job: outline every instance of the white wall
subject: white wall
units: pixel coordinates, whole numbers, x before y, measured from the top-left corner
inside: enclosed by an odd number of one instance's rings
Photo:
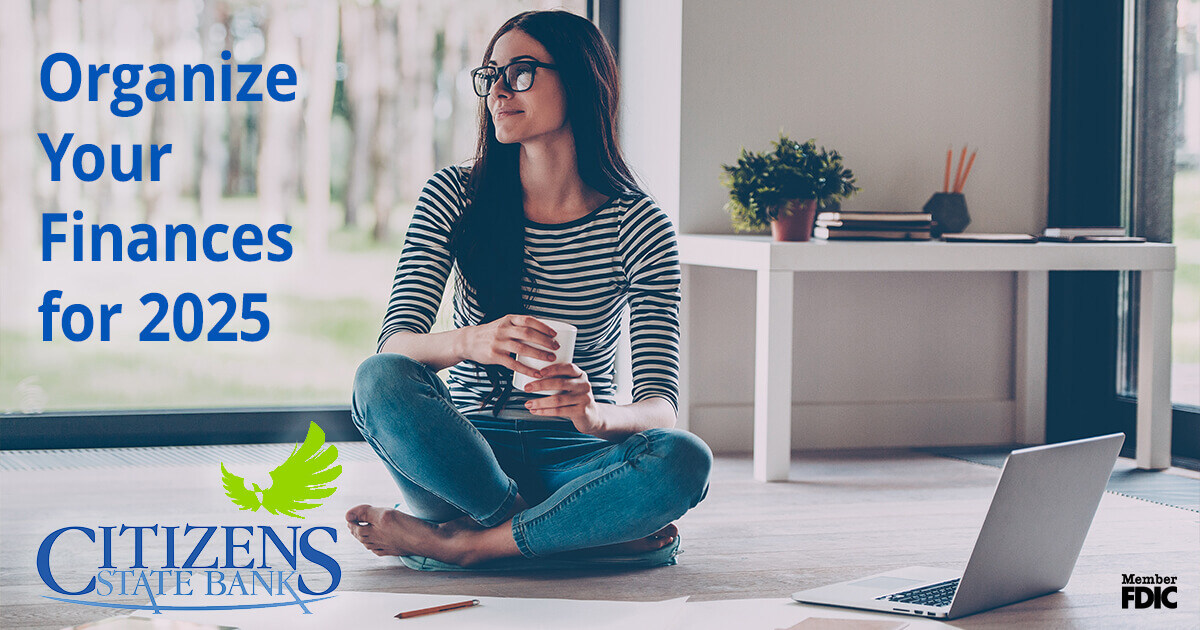
[[[622,75],[621,134],[622,144],[635,175],[679,227],[681,147],[680,115],[682,92],[682,0],[654,0],[649,2],[624,2],[621,8],[620,41],[618,45]]]
[[[746,0],[671,0],[664,2],[627,2],[622,6],[623,140],[629,160],[684,233],[730,233],[719,165],[734,161],[741,146],[762,150],[782,130],[798,140],[812,137],[843,154],[864,190],[843,205],[848,210],[917,210],[941,184],[946,148],[967,143],[980,150],[966,190],[973,231],[1035,232],[1045,225],[1048,154],[1051,0],[970,1],[966,0]],[[884,274],[841,273],[804,276],[796,280],[794,448],[1007,442],[1012,440],[1013,275],[988,273]],[[694,343],[691,356],[690,427],[718,450],[748,450],[751,442],[753,279],[748,272],[692,268],[686,285],[691,307],[685,315]],[[682,82],[673,81],[677,62]]]

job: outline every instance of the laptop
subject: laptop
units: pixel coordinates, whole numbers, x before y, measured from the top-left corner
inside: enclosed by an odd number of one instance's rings
[[[944,619],[957,618],[1058,591],[1067,584],[1123,442],[1124,434],[1114,434],[1068,442],[1015,450],[1008,457],[974,548],[964,572],[926,567],[911,567],[792,594],[797,602],[864,609]]]

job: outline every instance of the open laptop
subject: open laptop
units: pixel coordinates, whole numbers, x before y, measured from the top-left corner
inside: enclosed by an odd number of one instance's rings
[[[857,608],[945,619],[960,617],[1058,591],[1067,584],[1123,442],[1123,433],[1012,451],[1005,463],[991,505],[964,572],[917,566],[796,593],[792,597],[798,602]]]

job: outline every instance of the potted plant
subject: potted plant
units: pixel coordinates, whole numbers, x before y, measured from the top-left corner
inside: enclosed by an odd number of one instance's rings
[[[840,153],[817,147],[814,139],[800,144],[781,133],[780,138],[772,142],[774,150],[764,153],[751,152],[743,148],[736,165],[722,165],[725,174],[721,182],[730,190],[730,199],[725,208],[731,214],[733,226],[736,232],[759,231],[770,226],[775,241],[808,241],[811,235],[817,206],[829,205],[858,191],[852,172],[844,167]]]

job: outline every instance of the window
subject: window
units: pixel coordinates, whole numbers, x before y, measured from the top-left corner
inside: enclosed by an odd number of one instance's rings
[[[1174,135],[1175,167],[1173,187],[1174,239],[1177,249],[1177,265],[1175,277],[1173,341],[1172,399],[1175,404],[1200,408],[1200,0],[1178,0],[1176,29],[1177,71],[1177,91]]]
[[[356,364],[373,352],[407,222],[422,184],[437,168],[470,159],[475,147],[478,103],[467,72],[479,63],[490,36],[508,18],[526,9],[561,8],[588,15],[588,0],[416,0],[409,2],[218,0],[138,0],[103,6],[95,2],[32,0],[29,10],[4,17],[27,22],[7,31],[24,37],[0,43],[3,76],[27,77],[34,88],[44,58],[56,51],[71,52],[87,72],[87,64],[164,63],[174,66],[180,95],[183,64],[221,65],[221,51],[231,51],[231,64],[290,64],[301,75],[294,102],[148,102],[138,115],[118,118],[108,111],[114,88],[111,73],[99,79],[99,101],[53,102],[39,90],[10,92],[5,152],[0,153],[0,218],[3,224],[0,315],[0,414],[34,423],[54,413],[295,407],[346,407]],[[149,223],[161,233],[167,224],[214,225],[290,225],[294,257],[284,262],[91,262],[75,262],[64,243],[48,263],[41,260],[41,215],[77,209],[84,214],[57,227],[60,234],[73,225]],[[160,181],[119,182],[108,176],[85,183],[65,172],[61,182],[51,182],[49,161],[37,138],[42,131],[56,142],[72,132],[76,143],[133,145],[172,144]],[[269,334],[260,342],[179,341],[172,314],[182,305],[182,330],[209,330],[224,308],[205,304],[216,293],[229,293],[238,303],[230,330],[238,330],[245,294],[267,294],[257,308],[269,317]],[[84,304],[97,315],[101,304],[122,304],[123,311],[112,318],[110,341],[100,341],[99,321],[87,341],[69,341],[56,323],[52,341],[43,341],[43,318],[36,308],[50,289],[63,291],[59,305]],[[155,330],[171,333],[172,341],[136,341],[156,310],[139,298],[161,292],[172,309]],[[112,260],[111,240],[103,240],[104,261]]]
[[[1194,25],[1190,41],[1186,32],[1196,0],[1169,2],[1056,0],[1054,4],[1054,34],[1049,225],[1125,225],[1136,235],[1177,244],[1177,265],[1175,293],[1172,454],[1177,465],[1195,466],[1200,457],[1200,412],[1190,400],[1197,386],[1195,369],[1198,328],[1197,306],[1196,203],[1187,201],[1193,167],[1187,163],[1187,120],[1197,105],[1184,99],[1182,74],[1189,72],[1185,57],[1194,47]],[[1048,410],[1047,438],[1052,441],[1116,431],[1127,433],[1126,450],[1132,450],[1137,395],[1134,297],[1137,287],[1126,274],[1111,272],[1071,272],[1051,275]]]

